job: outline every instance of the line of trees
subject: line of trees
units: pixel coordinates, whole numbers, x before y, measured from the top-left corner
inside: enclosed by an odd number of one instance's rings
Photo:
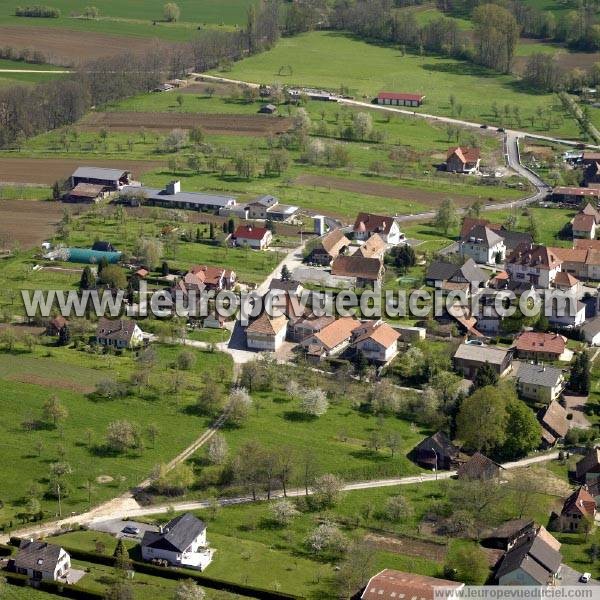
[[[15,10],[15,16],[20,17],[50,18],[60,18],[60,10],[54,7],[42,5],[33,5],[24,7],[18,6]]]
[[[106,58],[94,60],[82,64],[76,73],[65,79],[31,86],[8,87],[0,91],[0,148],[17,147],[25,138],[76,122],[93,106],[99,106],[136,94],[150,91],[165,79],[181,76],[190,70],[203,71],[271,47],[279,38],[278,17],[279,5],[277,0],[270,0],[261,5],[260,9],[250,12],[248,29],[232,32],[209,31],[201,33],[194,41],[183,44],[169,44],[158,42],[142,54],[125,53]]]

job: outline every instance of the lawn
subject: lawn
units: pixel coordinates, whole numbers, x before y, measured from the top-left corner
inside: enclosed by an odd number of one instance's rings
[[[161,0],[130,0],[124,3],[117,0],[104,0],[98,6],[100,13],[100,19],[87,19],[77,18],[89,4],[83,0],[54,0],[49,4],[62,12],[60,18],[27,18],[14,16],[15,8],[23,4],[16,0],[5,0],[0,7],[0,21],[6,25],[56,27],[89,32],[138,37],[157,37],[174,41],[182,41],[194,37],[197,33],[197,25],[226,27],[243,26],[246,21],[246,11],[254,0],[204,0],[200,3],[196,0],[179,0],[177,3],[181,11],[180,20],[176,23],[163,23],[163,7],[165,3]]]
[[[169,460],[200,435],[209,423],[208,419],[196,416],[188,410],[202,386],[204,370],[208,368],[221,374],[221,380],[228,381],[232,364],[228,356],[192,349],[197,360],[190,371],[179,372],[179,389],[175,392],[171,390],[176,373],[172,366],[181,348],[156,345],[157,361],[150,377],[149,385],[140,392],[134,387],[128,396],[115,400],[96,400],[86,395],[98,380],[114,379],[127,382],[134,368],[134,360],[128,355],[120,357],[93,354],[68,348],[36,346],[29,352],[19,345],[12,353],[0,353],[0,406],[5,417],[0,427],[0,450],[5,458],[6,467],[0,472],[0,488],[4,505],[0,512],[0,523],[4,525],[11,519],[16,527],[15,514],[23,511],[33,484],[38,488],[43,509],[53,515],[57,509],[56,501],[44,497],[50,463],[64,460],[72,466],[73,472],[67,479],[70,494],[63,499],[63,514],[86,509],[88,505],[88,491],[83,486],[91,482],[91,501],[95,504],[113,497],[146,477],[156,463]],[[143,450],[116,455],[103,451],[104,436],[108,423],[124,418],[139,425],[145,445]],[[54,394],[67,409],[68,417],[56,427],[42,421],[42,404]],[[145,431],[154,423],[159,431],[154,445]],[[25,421],[39,422],[32,430],[22,427]]]
[[[519,106],[523,126],[538,131],[546,131],[546,118],[536,120],[536,110],[541,109],[556,118],[551,131],[553,135],[578,136],[578,131],[575,122],[563,113],[557,98],[552,95],[529,92],[514,76],[497,74],[469,63],[435,56],[402,55],[397,49],[368,44],[338,32],[314,32],[280,40],[274,49],[236,63],[224,76],[259,83],[280,82],[287,85],[299,84],[320,86],[335,90],[346,85],[357,99],[371,100],[380,90],[420,92],[427,96],[421,111],[443,115],[453,114],[449,100],[452,95],[462,107],[461,119],[501,124],[502,115],[495,117],[492,112],[492,104]],[[293,74],[287,76],[279,75],[282,66]],[[534,125],[527,121],[529,117],[534,117]]]
[[[315,461],[315,470],[320,473],[335,473],[349,481],[365,480],[377,477],[397,477],[417,473],[421,470],[405,456],[423,436],[423,432],[408,422],[395,417],[377,417],[359,408],[362,389],[357,385],[330,400],[330,407],[326,414],[318,418],[308,417],[300,412],[299,402],[291,399],[282,388],[277,387],[271,392],[261,392],[253,393],[254,406],[242,427],[225,429],[223,433],[234,455],[248,442],[259,440],[267,448],[276,449],[287,448],[295,463],[294,484],[303,486],[302,466],[308,459]],[[372,450],[368,447],[370,438],[374,432],[398,432],[402,444],[392,459],[389,449]],[[309,386],[339,391],[339,384],[332,379],[319,376],[310,381]],[[286,381],[297,376],[291,370],[283,376]],[[200,450],[199,464],[203,464],[205,451]]]

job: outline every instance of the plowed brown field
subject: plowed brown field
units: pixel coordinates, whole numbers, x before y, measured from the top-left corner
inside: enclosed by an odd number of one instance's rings
[[[316,175],[303,174],[295,179],[295,183],[302,185],[329,188],[359,194],[417,202],[424,205],[436,207],[445,199],[451,196],[457,206],[468,206],[474,202],[475,196],[458,195],[442,192],[430,191],[409,187],[404,187],[374,182],[353,180],[341,178]]]
[[[95,112],[88,115],[80,122],[79,127],[84,130],[94,130],[103,128],[108,130],[125,131],[137,131],[141,128],[153,130],[169,131],[176,128],[189,129],[196,127],[200,127],[208,133],[250,136],[260,136],[271,135],[287,131],[291,126],[291,119],[274,117],[267,115],[243,115],[221,114],[187,113],[117,112]]]
[[[67,179],[78,166],[91,166],[113,168],[121,168],[131,171],[135,179],[149,171],[161,168],[165,163],[158,161],[128,160],[105,160],[93,158],[87,159],[60,159],[4,158],[0,158],[0,183],[4,182],[13,183],[52,184],[56,181]]]
[[[12,247],[16,241],[21,248],[30,248],[38,245],[47,238],[52,236],[63,215],[63,207],[62,203],[22,200],[0,200],[0,236]]]
[[[51,27],[4,26],[0,28],[0,39],[3,46],[34,49],[43,52],[49,62],[67,66],[71,66],[81,61],[104,57],[124,52],[141,51],[153,45],[154,41],[149,38],[128,37],[79,31]]]

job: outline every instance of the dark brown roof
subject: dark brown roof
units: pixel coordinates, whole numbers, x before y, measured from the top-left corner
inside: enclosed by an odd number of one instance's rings
[[[94,198],[98,197],[106,188],[102,185],[91,184],[87,183],[79,183],[68,193],[71,195],[81,197]]]
[[[426,438],[416,445],[413,451],[432,451],[432,449],[436,451],[441,459],[442,457],[453,458],[457,456],[459,452],[458,448],[455,446],[444,432],[439,431],[434,434]]]
[[[102,339],[123,340],[129,342],[131,341],[136,325],[135,321],[122,319],[112,320],[102,317],[98,323],[96,334],[97,337]]]
[[[559,438],[564,438],[569,429],[569,422],[567,419],[567,412],[565,408],[560,405],[557,401],[553,400],[546,409],[541,419],[542,426],[547,429],[554,435],[558,434]]]
[[[393,217],[361,212],[357,215],[354,226],[354,231],[365,231],[371,233],[382,233],[387,234],[394,221]]]
[[[600,466],[600,448],[594,448],[585,455],[581,460],[576,463],[576,475],[578,479],[582,478],[584,476],[589,472],[593,470],[594,472],[597,471]]]
[[[331,269],[332,274],[338,276],[355,277],[374,281],[379,279],[383,268],[381,260],[377,258],[365,258],[361,256],[351,255],[353,256],[339,256],[333,261]]]
[[[549,248],[541,245],[536,245],[529,247],[523,245],[516,248],[507,260],[507,264],[521,264],[548,270],[559,266],[562,262],[561,258],[555,253],[553,248]]]
[[[269,230],[265,228],[252,226],[253,225],[239,225],[232,236],[236,238],[255,240],[262,240],[267,234]]]
[[[596,504],[594,499],[585,486],[582,486],[567,498],[564,503],[561,514],[571,513],[577,511],[589,517],[594,517],[596,508]]]
[[[497,463],[479,452],[477,452],[464,463],[460,465],[457,471],[458,478],[477,479],[487,478],[492,469],[498,470],[503,467]]]

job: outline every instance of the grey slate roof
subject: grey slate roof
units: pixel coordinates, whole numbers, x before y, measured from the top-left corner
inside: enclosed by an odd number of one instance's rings
[[[78,167],[72,175],[72,177],[88,178],[93,179],[118,180],[127,172],[126,170],[106,168],[96,167],[87,167]]]
[[[456,272],[458,268],[456,264],[443,261],[436,261],[431,263],[427,270],[426,275],[426,279],[429,280],[444,281],[449,279]]]
[[[61,547],[47,542],[22,540],[19,551],[15,558],[15,566],[19,568],[23,568],[41,571],[48,571],[53,572],[57,565],[61,552]]]
[[[581,328],[585,336],[588,341],[594,336],[600,333],[600,316],[591,318],[585,321]]]
[[[496,233],[488,227],[481,225],[477,225],[471,229],[471,230],[466,241],[471,242],[471,239],[480,240],[485,243],[487,247],[492,247],[503,241],[503,238]]]
[[[561,554],[536,535],[535,537],[527,536],[519,542],[505,554],[496,574],[498,578],[510,573],[519,568],[521,568],[542,585],[547,583],[551,576],[559,570],[562,560]]]
[[[162,190],[148,187],[124,186],[122,193],[144,193],[148,199],[164,202],[185,203],[193,204],[199,206],[207,205],[211,206],[226,207],[235,205],[236,201],[233,197],[191,192],[180,192],[173,194],[169,194],[166,190]]]
[[[151,546],[156,548],[169,549],[173,549],[179,552],[185,551],[196,538],[206,529],[206,525],[200,520],[190,513],[186,513],[175,518],[165,525],[162,533],[149,531],[145,531],[142,541],[142,546]]]
[[[521,363],[518,370],[517,379],[519,383],[544,386],[545,387],[555,387],[559,382],[562,376],[562,370],[554,367],[540,365],[536,365],[528,363]]]
[[[474,361],[482,363],[489,362],[487,363],[500,365],[504,362],[507,352],[505,349],[488,346],[461,344],[458,348],[454,355],[455,358]]]

